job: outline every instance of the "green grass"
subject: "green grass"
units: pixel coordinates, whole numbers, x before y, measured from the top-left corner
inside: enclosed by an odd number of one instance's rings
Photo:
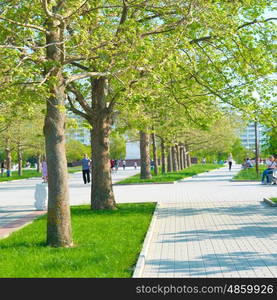
[[[68,173],[73,173],[82,171],[82,166],[77,166],[73,167],[68,167]]]
[[[9,177],[5,177],[6,175],[4,177],[0,177],[0,182],[7,181],[17,180],[29,178],[34,177],[41,177],[41,173],[40,173],[35,170],[23,170],[23,175],[21,176],[18,175],[18,171],[16,170],[11,172],[11,176]]]
[[[0,182],[16,180],[24,179],[28,178],[37,177],[42,177],[41,172],[36,172],[38,171],[32,169],[30,170],[23,170],[23,175],[21,176],[18,175],[18,171],[12,171],[12,176],[8,177],[6,177],[6,175],[3,177],[0,176]],[[69,167],[68,169],[68,173],[73,173],[78,172],[82,170],[82,168],[81,166],[77,166],[75,167]]]
[[[277,198],[275,197],[273,197],[269,199],[271,200],[271,201],[275,203],[277,203]]]
[[[79,278],[83,277],[96,278],[126,278],[131,277],[147,231],[155,207],[155,203],[134,203],[132,204],[122,204],[118,205],[118,210],[112,211],[91,211],[88,206],[75,206],[71,207],[73,237],[75,246],[71,248],[53,248],[45,245],[46,235],[46,216],[42,216],[31,224],[16,232],[7,238],[0,241],[0,278],[42,278],[66,277]]]
[[[261,181],[263,171],[264,171],[266,167],[264,166],[259,166],[259,173],[257,177],[257,175],[255,167],[250,168],[242,170],[237,174],[233,177],[233,179],[238,180],[254,180]]]
[[[222,165],[214,164],[197,164],[183,170],[174,172],[170,172],[165,174],[160,174],[156,176],[154,175],[153,171],[151,171],[152,175],[152,179],[140,179],[140,174],[137,174],[121,181],[116,184],[120,184],[139,183],[151,182],[154,183],[171,182],[195,175],[203,172],[222,167]]]

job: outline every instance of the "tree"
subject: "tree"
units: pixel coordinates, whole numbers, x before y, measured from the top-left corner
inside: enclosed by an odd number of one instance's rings
[[[69,162],[73,162],[78,161],[82,159],[84,154],[87,153],[88,153],[89,156],[90,149],[91,148],[81,143],[80,141],[71,139],[66,142],[66,153],[67,161]]]
[[[111,135],[110,144],[110,157],[113,159],[125,159],[126,155],[126,142],[124,136],[120,135],[118,132],[114,131]]]
[[[92,127],[93,173],[93,181],[91,198],[93,209],[115,209],[115,203],[109,170],[109,136],[111,129],[112,116],[116,105],[122,110],[133,87],[150,74],[154,77],[162,70],[173,71],[173,75],[180,75],[182,69],[183,79],[197,84],[199,89],[186,90],[187,94],[185,98],[195,99],[199,94],[211,95],[210,99],[220,99],[241,109],[246,105],[253,104],[251,96],[254,82],[262,97],[269,91],[265,76],[272,71],[272,47],[270,22],[272,18],[265,19],[261,17],[263,10],[274,2],[265,0],[223,1],[216,4],[211,0],[202,1],[191,0],[187,2],[168,0],[131,1],[123,0],[97,1],[91,0],[74,0],[62,1],[48,0],[22,1],[1,2],[0,25],[1,29],[0,42],[1,55],[5,56],[4,70],[1,74],[2,90],[9,87],[9,98],[16,87],[36,84],[36,91],[47,99],[47,106],[44,130],[46,142],[46,152],[49,169],[49,185],[48,226],[47,243],[52,246],[71,246],[72,244],[67,182],[64,132],[65,118],[64,104],[67,93],[71,108],[88,120]],[[74,98],[82,108],[74,106]],[[245,113],[251,113],[251,108],[247,108]],[[240,86],[250,86],[243,90]],[[249,39],[249,32],[253,33]]]
[[[262,145],[263,152],[264,154],[269,156],[270,155],[276,155],[277,153],[277,127],[272,127],[274,128],[270,128],[266,131],[266,135],[267,137]]]

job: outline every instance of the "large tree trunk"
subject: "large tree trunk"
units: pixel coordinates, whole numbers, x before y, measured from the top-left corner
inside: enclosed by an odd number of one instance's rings
[[[187,155],[185,145],[184,147],[183,150],[184,148],[183,158],[184,164],[184,168],[187,168],[188,167],[187,160]]]
[[[95,114],[91,121],[92,125],[92,139],[91,143],[92,149],[92,173],[91,196],[91,209],[99,210],[104,209],[116,209],[116,205],[112,185],[111,170],[109,152],[109,139],[111,128],[111,120],[110,115],[106,108],[106,103],[107,79],[103,77],[92,80],[92,107]]]
[[[178,167],[177,154],[176,147],[174,146],[171,147],[172,154],[173,170],[174,171],[178,171]]]
[[[177,162],[177,170],[179,171],[181,169],[180,154],[180,149],[179,145],[177,145],[175,146],[176,150]]]
[[[171,147],[169,146],[167,146],[167,172],[172,172],[173,168],[172,158],[172,154]]]
[[[155,133],[153,133],[151,134],[152,140],[153,153],[154,167],[154,174],[157,175],[158,175],[158,163],[157,154],[156,139]]]
[[[191,165],[191,158],[190,153],[187,153],[187,166],[190,167]]]
[[[65,150],[65,113],[60,107],[64,107],[65,95],[64,90],[65,90],[63,74],[63,70],[60,65],[62,52],[59,45],[57,45],[57,41],[61,41],[62,33],[58,23],[52,20],[48,20],[47,25],[49,33],[46,37],[46,43],[51,45],[46,48],[46,56],[48,61],[52,63],[51,69],[45,71],[50,73],[50,78],[55,78],[55,81],[48,81],[50,96],[47,100],[47,110],[45,119],[44,130],[46,146],[46,152],[48,175],[48,206],[47,229],[47,244],[54,247],[69,247],[73,245],[71,229],[71,223],[69,199],[68,179],[67,164]]]
[[[162,170],[162,174],[165,174],[166,172],[166,160],[165,145],[164,140],[165,139],[161,138],[161,156]]]
[[[21,149],[18,149],[18,175],[21,176],[23,175],[22,164],[22,153]]]
[[[145,133],[147,132],[140,131],[140,151],[141,165],[141,169],[140,178],[143,179],[150,179],[152,176],[150,170],[150,160],[149,141],[149,134]]]
[[[184,157],[183,152],[184,154],[184,150],[183,146],[179,146],[181,147],[178,149],[180,149],[179,153],[180,161],[180,169],[183,170],[184,168],[184,160],[183,159]]]
[[[6,169],[7,169],[6,173],[7,177],[10,177],[11,175],[11,163],[12,159],[11,156],[11,151],[8,145],[5,150],[6,154]]]

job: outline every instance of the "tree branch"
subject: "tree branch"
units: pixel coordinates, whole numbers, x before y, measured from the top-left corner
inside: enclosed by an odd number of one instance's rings
[[[22,23],[6,18],[2,16],[0,16],[0,20],[1,19],[8,22],[22,27],[35,29],[45,33],[48,34],[48,31],[44,28],[37,25],[30,24],[26,23]]]
[[[82,117],[89,121],[88,115],[79,110],[74,106],[73,101],[70,97],[71,96],[67,95],[67,99],[69,103],[70,107],[70,110],[74,113],[81,116]]]
[[[76,74],[71,76],[65,80],[65,85],[67,85],[72,82],[75,81],[86,78],[93,77],[105,77],[109,75],[112,75],[108,72],[104,73],[98,72],[84,72],[86,73],[82,73]]]
[[[85,6],[88,1],[89,0],[85,0],[78,8],[70,13],[66,16],[65,15],[64,19],[69,19],[71,17],[79,11]]]
[[[48,7],[48,0],[40,0],[42,7],[45,13],[48,17],[53,19],[53,18],[58,20],[62,22],[63,23],[64,23],[64,19],[63,16],[60,15],[55,13],[51,12]]]
[[[277,20],[277,18],[272,17],[264,20],[258,20],[256,19],[250,22],[245,23],[237,27],[237,31],[247,26],[248,26],[259,23],[263,23],[274,20]],[[210,35],[206,36],[192,40],[189,42],[190,44],[197,43],[202,41],[206,41],[215,38],[219,37],[214,35],[213,35]]]
[[[81,106],[86,113],[91,116],[92,115],[94,115],[94,111],[92,109],[88,104],[85,99],[83,95],[75,85],[76,84],[72,83],[67,87],[67,90],[71,92],[75,95],[76,99],[76,100]]]

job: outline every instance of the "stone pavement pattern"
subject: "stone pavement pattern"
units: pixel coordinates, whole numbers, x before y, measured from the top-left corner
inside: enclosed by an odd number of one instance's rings
[[[231,173],[225,168],[204,173],[176,184],[174,192],[166,201],[162,198],[157,209],[157,217],[148,249],[144,267],[141,277],[238,277],[277,277],[277,212],[276,208],[269,207],[261,202],[264,196],[277,196],[277,186],[263,186],[258,183],[248,183],[229,182],[230,178],[240,169],[236,167]]]

